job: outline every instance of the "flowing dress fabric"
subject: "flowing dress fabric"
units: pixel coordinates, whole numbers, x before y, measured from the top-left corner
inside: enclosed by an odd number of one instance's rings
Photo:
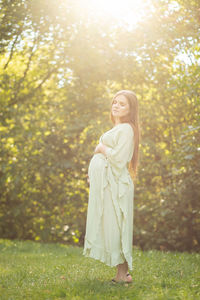
[[[95,153],[89,163],[88,174],[90,182],[88,206],[87,212],[86,231],[84,243],[83,255],[99,260],[107,265],[112,267],[127,261],[129,269],[132,270],[132,253],[133,231],[134,188],[134,185],[128,170],[128,163],[132,157],[134,149],[134,132],[130,124],[126,123],[120,123],[102,135],[99,141],[106,145],[106,156],[101,153]]]

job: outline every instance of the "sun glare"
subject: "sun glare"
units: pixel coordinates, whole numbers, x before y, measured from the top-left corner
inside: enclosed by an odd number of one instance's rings
[[[99,14],[104,16],[105,18],[110,17],[115,20],[118,24],[122,23],[132,27],[133,26],[145,16],[145,5],[149,1],[137,0],[90,0],[89,2],[92,7],[95,14]]]

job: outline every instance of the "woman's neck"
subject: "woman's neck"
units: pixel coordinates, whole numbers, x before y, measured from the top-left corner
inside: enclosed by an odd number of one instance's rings
[[[120,119],[115,119],[115,125],[113,126],[115,126],[121,123]]]

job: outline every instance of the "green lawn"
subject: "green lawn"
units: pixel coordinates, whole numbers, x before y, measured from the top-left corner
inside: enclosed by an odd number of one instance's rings
[[[85,258],[82,254],[83,248],[69,246],[65,246],[60,244],[46,244],[36,243],[28,241],[24,242],[18,241],[0,240],[0,299],[38,299],[36,300],[45,299],[88,299],[121,299],[125,300],[132,299],[147,300],[166,299],[177,299],[181,300],[188,299],[200,300],[200,254],[179,253],[173,252],[162,252],[154,250],[144,252],[140,250],[133,248],[133,264],[134,270],[130,272],[133,278],[133,284],[114,284],[110,281],[115,275],[115,267],[112,268],[105,265],[101,262],[90,258]]]

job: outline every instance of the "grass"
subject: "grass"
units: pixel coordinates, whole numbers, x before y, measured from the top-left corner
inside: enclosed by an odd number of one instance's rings
[[[119,300],[117,299],[127,300],[131,299],[142,300],[171,300],[200,299],[200,254],[196,253],[162,252],[154,250],[146,251],[142,251],[133,247],[133,264],[134,270],[130,272],[133,278],[133,284],[114,284],[110,281],[115,275],[116,268],[107,266],[101,262],[91,258],[87,258],[82,255],[83,248],[79,247],[67,246],[59,244],[44,244],[27,241],[20,241],[0,240],[0,299],[10,300],[23,299],[35,299],[39,300],[46,299],[53,299],[88,300],[92,299],[97,300],[110,299]]]

